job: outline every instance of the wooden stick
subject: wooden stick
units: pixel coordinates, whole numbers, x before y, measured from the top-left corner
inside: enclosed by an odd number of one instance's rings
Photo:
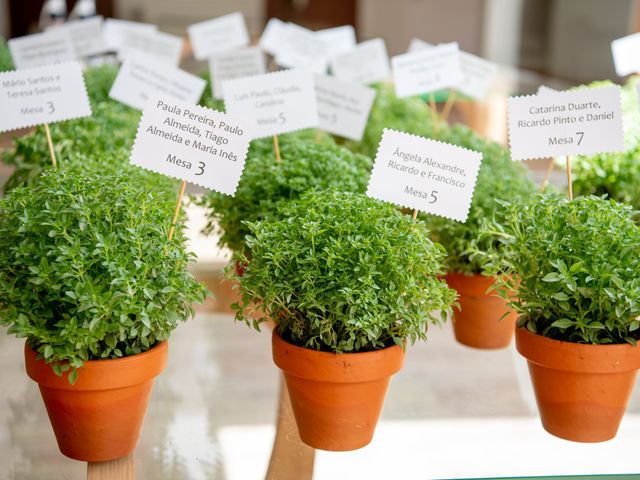
[[[281,158],[279,144],[278,136],[274,134],[273,138],[274,148],[276,157],[276,161],[279,162],[281,161]]]
[[[417,219],[418,211],[417,209],[414,209],[412,215],[412,219]]]
[[[87,465],[87,480],[135,480],[135,465],[134,456],[132,453],[131,455],[110,461],[102,462],[89,462]]]
[[[435,99],[435,94],[436,93],[432,92],[429,95],[429,104],[431,112],[431,115],[432,121],[434,125],[434,132],[436,137],[439,136],[439,127],[437,115],[437,109]]]
[[[548,184],[553,171],[555,166],[555,160],[552,156],[548,162],[547,169],[545,173],[545,175],[541,184],[540,191],[543,192]]]
[[[570,156],[568,155],[566,156],[565,157],[567,174],[568,186],[568,195],[570,200],[573,200],[572,180],[571,163]]]
[[[185,191],[186,187],[186,181],[182,181],[180,188],[172,221],[168,235],[168,240],[172,240],[175,228],[180,211]]]
[[[450,90],[449,93],[448,97],[442,112],[442,117],[445,122],[447,121],[453,107],[455,103],[457,96],[457,91],[455,90]]]
[[[301,441],[296,424],[286,383],[281,374],[280,381],[280,393],[276,431],[270,460],[265,480],[311,480],[313,476],[315,453],[315,449],[306,445]]]
[[[57,167],[57,162],[53,144],[49,126],[48,123],[45,123],[44,126],[48,145],[51,158],[52,164],[54,168]]]
[[[322,130],[318,129],[317,130],[315,136],[314,141],[316,144],[320,143],[320,142],[322,135]]]

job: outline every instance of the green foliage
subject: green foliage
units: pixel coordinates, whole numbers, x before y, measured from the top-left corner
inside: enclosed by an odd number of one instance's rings
[[[0,72],[10,71],[15,69],[12,57],[6,41],[3,37],[0,36]]]
[[[440,320],[445,320],[456,294],[438,277],[442,272],[443,248],[430,240],[424,224],[398,212],[395,207],[356,193],[329,191],[307,192],[299,201],[282,205],[277,219],[249,223],[250,233],[246,240],[247,252],[235,252],[235,261],[248,266],[241,277],[236,276],[240,283],[241,303],[235,305],[236,319],[258,328],[261,322],[271,319],[277,323],[279,332],[287,341],[306,348],[341,353],[373,350],[426,338],[428,324],[440,322],[433,314],[434,310],[442,313]],[[254,309],[260,317],[254,320]]]
[[[616,153],[605,153],[588,157],[584,156],[577,156],[572,158],[573,168],[573,188],[575,195],[605,195],[620,202],[629,204],[636,209],[640,209],[640,164],[638,160],[640,153],[640,111],[638,107],[638,99],[636,87],[639,80],[635,77],[622,87],[622,104],[625,133],[625,151]],[[608,80],[607,82],[595,82],[588,87],[594,87],[614,84]]]
[[[467,127],[460,124],[442,129],[439,137],[442,141],[481,152],[483,156],[467,221],[463,223],[440,217],[428,215],[420,215],[429,224],[433,238],[445,247],[448,253],[446,264],[448,271],[470,274],[476,274],[482,272],[482,264],[480,258],[471,256],[470,249],[478,246],[478,239],[482,225],[488,219],[500,220],[503,214],[503,207],[500,201],[522,202],[535,192],[535,185],[528,177],[527,169],[522,163],[512,161],[507,148],[495,142],[482,138]]]
[[[88,168],[95,167],[101,169],[109,167],[100,162],[111,159],[118,160],[118,165],[128,161],[128,155],[119,155],[103,156],[101,152],[115,152],[121,150],[129,151],[134,139],[140,113],[130,108],[115,102],[101,102],[93,106],[93,116],[51,124],[50,128],[57,159],[60,165],[77,160]],[[42,171],[51,165],[51,160],[43,126],[38,126],[34,132],[15,139],[13,148],[4,152],[2,159],[5,164],[12,165],[16,168],[4,187],[4,192],[23,184],[31,184],[36,181]]]
[[[278,206],[296,199],[309,190],[325,190],[331,188],[343,191],[365,192],[371,167],[371,160],[364,156],[353,153],[341,147],[302,141],[294,137],[281,139],[280,146],[282,161],[277,162],[273,153],[265,144],[259,143],[252,148],[253,154],[248,158],[236,192],[233,197],[211,191],[195,201],[209,209],[208,224],[204,233],[212,233],[219,225],[221,236],[220,243],[237,251],[243,250],[245,236],[248,232],[248,226],[243,222],[251,222],[267,218],[279,219]]]
[[[206,85],[199,103],[202,107],[203,106],[222,112],[226,111],[225,110],[224,100],[214,98],[212,91],[212,83],[209,70],[208,69],[201,72],[200,77],[206,81]]]
[[[639,336],[640,294],[640,228],[633,221],[631,208],[611,200],[593,196],[580,197],[572,201],[556,194],[535,195],[527,206],[520,204],[507,204],[503,224],[487,225],[483,233],[501,246],[486,253],[478,252],[488,260],[487,274],[503,273],[501,290],[502,296],[509,297],[508,292],[514,292],[510,303],[520,315],[520,325],[525,325],[530,331],[555,339],[579,343],[594,344],[636,342]]]
[[[8,328],[8,332],[26,340],[59,373],[70,368],[74,371],[87,360],[114,358],[141,353],[166,338],[178,324],[193,315],[192,303],[204,300],[205,289],[186,270],[192,255],[185,250],[183,230],[179,227],[172,242],[167,240],[168,223],[172,213],[172,203],[132,181],[128,175],[89,174],[62,167],[49,170],[31,187],[17,187],[0,200],[0,323]]]
[[[109,93],[120,68],[114,65],[105,64],[86,69],[84,73],[84,79],[88,95],[93,106],[102,102],[116,102],[109,98]]]

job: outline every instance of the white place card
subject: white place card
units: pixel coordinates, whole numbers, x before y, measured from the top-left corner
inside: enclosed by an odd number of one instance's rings
[[[239,182],[245,162],[250,140],[249,128],[244,121],[211,109],[164,97],[153,97],[145,106],[130,157],[130,163],[158,173],[193,183],[226,194],[233,195]]]
[[[69,32],[65,30],[51,30],[46,32],[10,39],[8,44],[16,69],[22,69],[75,61],[77,57],[73,45]]]
[[[103,18],[99,16],[88,17],[90,18],[69,21],[55,28],[65,30],[69,33],[76,55],[81,58],[100,54],[109,50],[106,40],[103,34]]]
[[[454,42],[392,57],[392,66],[397,97],[407,97],[432,92],[436,90],[458,86],[462,79],[462,74],[458,44]]]
[[[238,12],[190,25],[187,30],[193,49],[194,55],[197,60],[205,60],[215,54],[234,48],[249,45],[250,39],[243,14]]]
[[[76,61],[68,63],[64,63],[0,73],[0,84],[1,88],[0,101],[0,132],[92,115],[82,73],[81,65]]]
[[[615,68],[617,75],[623,77],[632,74],[640,72],[640,33],[636,33],[614,40],[611,44],[612,55]]]
[[[454,220],[464,222],[467,218],[482,157],[481,153],[473,151],[457,146],[389,129],[384,128],[367,191],[368,196],[393,203],[400,206],[438,215]]]
[[[346,53],[356,46],[356,35],[354,27],[351,25],[343,25],[345,26],[334,27],[316,31],[314,35],[327,44],[328,44],[329,50],[329,58]]]
[[[264,54],[259,47],[243,47],[216,55],[209,60],[209,67],[212,80],[212,93],[215,98],[223,99],[223,90],[222,85],[223,81],[266,73],[266,63]]]
[[[142,110],[151,96],[160,95],[194,104],[199,101],[206,85],[205,80],[162,62],[156,60],[136,51],[129,54],[121,67],[109,93],[110,97],[136,109]]]
[[[369,84],[386,80],[390,77],[390,67],[389,60],[385,44],[383,39],[377,38],[360,43],[344,54],[334,57],[330,62],[331,71],[333,75],[344,80],[364,84]]]
[[[317,73],[322,73],[326,72],[328,59],[330,52],[330,45],[319,38],[314,32],[305,28],[289,22],[282,33],[281,41],[275,59],[277,64],[283,67],[290,68],[305,68]]]
[[[357,141],[361,140],[375,96],[375,90],[362,85],[344,81],[333,77],[321,75],[315,75],[315,88],[318,111],[319,123],[318,127],[327,132]]]
[[[119,57],[122,61],[133,51],[139,51],[157,60],[175,67],[179,66],[184,41],[182,37],[158,31],[150,31],[150,32],[131,29],[123,32],[122,42],[119,52]]]
[[[318,114],[312,73],[304,70],[285,70],[277,72],[223,82],[224,99],[226,110],[230,115],[250,120],[253,138],[261,138],[318,126]]]
[[[521,160],[582,154],[587,155],[624,150],[623,127],[621,111],[621,94],[619,86],[606,86],[597,88],[515,97],[508,98],[508,119],[511,154],[514,160]]]
[[[260,38],[259,47],[265,52],[275,57],[280,49],[283,41],[284,41],[284,34],[286,30],[286,23],[276,18],[271,18],[267,23]]]
[[[477,56],[460,50],[460,66],[462,74],[462,79],[458,84],[452,87],[469,97],[479,100],[485,98],[491,86],[496,72],[498,68],[496,64]],[[409,47],[408,54],[435,47],[431,44],[419,39],[413,38]]]
[[[132,31],[145,32],[152,32],[157,31],[157,26],[153,24],[110,18],[104,20],[103,31],[104,38],[110,50],[119,52],[122,46],[126,32]]]

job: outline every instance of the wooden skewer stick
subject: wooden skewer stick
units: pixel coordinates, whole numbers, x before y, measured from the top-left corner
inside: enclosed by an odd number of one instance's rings
[[[100,462],[88,462],[87,467],[87,480],[135,480],[135,465],[134,456],[132,453],[131,455],[110,461]]]
[[[54,168],[57,167],[57,162],[53,144],[49,126],[46,122],[44,125],[49,151],[51,158],[52,164]]]
[[[435,99],[435,94],[436,93],[432,92],[429,95],[429,104],[431,112],[431,116],[434,127],[435,137],[439,136],[439,126],[437,113],[437,109]]]
[[[180,188],[172,221],[168,235],[168,240],[172,240],[175,228],[180,211],[185,191],[186,187],[186,181],[182,181]]]
[[[566,157],[565,155],[566,167],[567,174],[568,188],[568,195],[570,200],[573,200],[572,178],[571,163],[570,157],[568,154]]]
[[[548,162],[547,169],[545,173],[545,175],[541,184],[540,191],[543,192],[547,186],[549,182],[550,178],[555,166],[555,160],[552,156]]]
[[[322,130],[318,129],[317,129],[314,140],[314,143],[318,144],[319,143],[320,143],[322,136]]]
[[[417,219],[418,211],[417,209],[414,209],[412,215],[412,219]]]
[[[455,90],[450,90],[449,93],[448,97],[442,112],[442,117],[445,122],[447,121],[449,116],[456,101],[457,97],[457,91]]]
[[[276,161],[279,162],[281,161],[281,158],[279,144],[278,136],[274,134],[273,138],[274,148],[276,157]]]

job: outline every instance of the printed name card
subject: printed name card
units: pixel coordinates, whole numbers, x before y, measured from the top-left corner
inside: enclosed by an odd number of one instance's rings
[[[611,45],[614,65],[617,75],[623,77],[627,75],[640,72],[640,33],[635,33],[630,35],[614,40]]]
[[[307,68],[317,73],[324,73],[327,68],[327,60],[330,53],[330,46],[312,31],[289,22],[281,34],[281,39],[276,56],[276,63],[281,66],[289,68]]]
[[[314,79],[319,121],[318,127],[327,132],[357,141],[361,140],[375,96],[375,90],[361,85],[322,75],[316,75]]]
[[[389,60],[384,40],[377,38],[358,44],[346,53],[335,57],[331,60],[330,65],[331,71],[333,75],[346,81],[364,84],[369,84],[385,80],[390,76],[390,69]]]
[[[177,67],[180,61],[184,41],[181,37],[158,31],[144,31],[133,29],[123,31],[122,43],[119,52],[120,59],[123,60],[133,51],[139,51],[164,63]]]
[[[608,152],[622,151],[624,147],[620,91],[620,86],[607,86],[597,88],[515,97],[509,98],[508,109],[509,117],[508,121],[511,153],[514,160],[520,160],[581,154],[586,155]]]
[[[250,41],[243,14],[239,12],[234,13],[191,25],[188,28],[188,33],[193,49],[194,56],[198,60],[204,60],[213,55],[234,48],[248,45]]]
[[[103,34],[103,19],[100,15],[84,19],[69,21],[55,28],[67,31],[71,39],[75,52],[78,57],[86,57],[103,53],[109,49]]]
[[[139,124],[137,133],[130,159],[131,163],[158,173],[193,183],[226,194],[233,195],[239,182],[244,166],[250,140],[249,128],[244,121],[211,109],[163,97],[153,97],[146,106]]]
[[[236,117],[248,119],[251,123],[251,128],[255,138],[270,136],[318,126],[318,114],[312,73],[302,70],[286,70],[223,82],[224,99],[227,113]]]
[[[398,97],[405,97],[427,93],[444,88],[456,87],[462,81],[462,74],[458,44],[454,42],[392,57],[392,62],[396,93]]]
[[[16,69],[22,69],[59,63],[71,62],[77,59],[70,35],[66,30],[51,30],[45,32],[16,38],[9,40],[8,44]]]
[[[482,157],[480,153],[457,146],[389,129],[384,129],[376,157],[367,192],[368,196],[420,211],[438,215],[458,221],[464,222],[467,218]]]
[[[212,92],[214,97],[219,99],[223,98],[223,93],[222,82],[228,80],[250,76],[262,74],[266,72],[266,64],[264,55],[259,47],[244,47],[219,54],[211,58],[209,62],[210,73],[212,80]]]
[[[160,95],[191,103],[197,103],[201,97],[206,85],[205,81],[198,77],[147,56],[140,52],[131,52],[121,67],[109,93],[110,97],[131,107],[142,110],[151,96]]]
[[[157,31],[157,25],[145,23],[109,18],[104,21],[103,32],[104,38],[110,50],[119,52],[122,47],[126,33],[131,31],[146,32],[148,33]]]
[[[271,18],[267,23],[260,38],[259,47],[265,52],[275,57],[280,49],[283,41],[286,28],[286,23],[276,18]]]
[[[350,25],[343,25],[345,26],[334,27],[316,31],[314,35],[327,44],[329,49],[329,58],[348,52],[356,46],[356,36],[354,27]]]
[[[82,69],[78,62],[66,63],[0,73],[0,112],[0,132],[92,115],[91,110],[82,74]]]

